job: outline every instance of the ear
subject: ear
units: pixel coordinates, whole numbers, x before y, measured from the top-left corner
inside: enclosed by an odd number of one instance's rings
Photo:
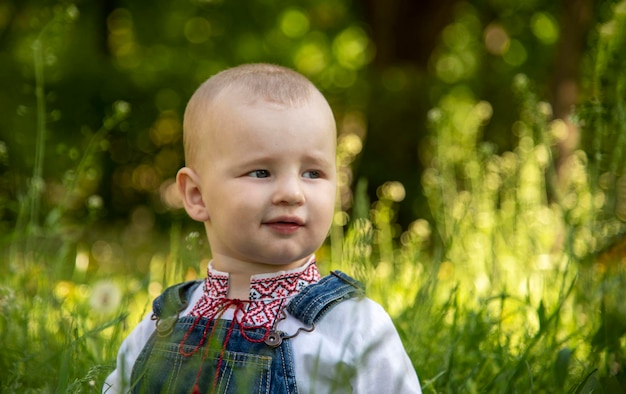
[[[183,167],[177,172],[176,182],[180,193],[182,197],[184,207],[189,216],[196,221],[205,222],[209,220],[210,218],[207,208],[203,200],[201,189],[200,177],[195,171],[187,167]]]

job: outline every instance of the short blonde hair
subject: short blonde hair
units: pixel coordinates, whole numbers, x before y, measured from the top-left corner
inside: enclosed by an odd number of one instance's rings
[[[257,63],[241,65],[221,71],[204,82],[195,92],[190,99],[185,110],[183,125],[183,132],[185,159],[188,164],[195,161],[199,145],[197,141],[201,132],[200,128],[204,125],[203,119],[206,115],[211,104],[218,95],[226,89],[239,89],[254,96],[273,102],[296,106],[306,103],[310,97],[317,89],[307,78],[295,71],[285,67],[271,64]]]

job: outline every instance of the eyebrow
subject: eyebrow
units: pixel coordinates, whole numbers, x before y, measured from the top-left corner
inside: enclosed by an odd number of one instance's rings
[[[270,163],[274,162],[280,159],[274,155],[261,155],[255,156],[253,151],[251,155],[244,158],[239,162],[237,163],[237,167],[253,167],[259,165],[272,164]],[[336,162],[334,155],[332,160],[328,160],[325,154],[317,154],[307,153],[304,157],[302,161],[305,163],[312,163],[309,165],[330,166],[335,166]]]

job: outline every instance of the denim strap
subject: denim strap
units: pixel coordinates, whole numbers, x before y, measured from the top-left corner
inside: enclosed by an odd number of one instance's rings
[[[307,325],[311,326],[316,323],[329,311],[339,303],[353,297],[363,297],[365,293],[364,288],[362,284],[341,271],[333,271],[328,275],[323,277],[320,281],[305,288],[296,296],[290,302],[287,307],[287,312]]]
[[[201,280],[194,280],[175,285],[168,288],[158,297],[153,300],[153,312],[156,317],[168,317],[177,315],[181,311],[185,309],[188,305],[188,301],[190,296],[193,292],[203,281]]]
[[[189,299],[194,290],[204,281],[196,280],[182,283],[169,287],[159,296],[153,302],[153,309],[152,320],[156,320],[156,331],[161,336],[169,335],[179,317],[180,312],[187,308]]]

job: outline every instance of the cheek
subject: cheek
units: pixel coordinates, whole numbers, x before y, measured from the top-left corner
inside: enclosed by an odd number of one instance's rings
[[[318,197],[316,199],[317,202],[316,207],[316,214],[321,215],[320,219],[330,224],[334,213],[335,203],[335,188],[330,186],[322,192],[318,191],[317,193]]]
[[[218,215],[234,222],[247,221],[255,219],[263,209],[260,206],[261,197],[251,191],[233,190],[230,192],[215,196],[215,206],[212,211],[214,215]]]
[[[250,205],[249,197],[252,193],[245,188],[232,182],[222,181],[213,181],[215,182],[205,184],[206,196],[206,201],[209,208],[215,215],[222,211],[236,211],[239,206],[243,206]]]

